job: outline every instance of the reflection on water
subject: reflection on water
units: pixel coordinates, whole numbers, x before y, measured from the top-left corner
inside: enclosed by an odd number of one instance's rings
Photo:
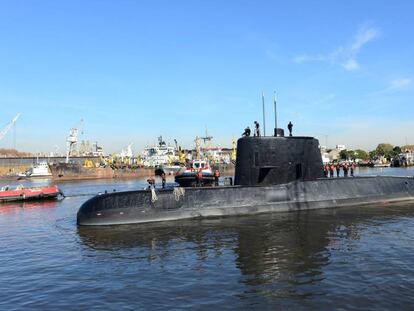
[[[376,284],[376,271],[384,269],[383,264],[390,264],[389,274],[396,268],[393,261],[383,253],[390,244],[380,238],[365,236],[373,233],[381,235],[381,227],[386,226],[384,235],[389,234],[390,227],[400,234],[405,230],[398,224],[409,221],[413,230],[414,206],[394,205],[379,207],[366,207],[278,214],[191,221],[182,221],[171,224],[151,224],[138,226],[134,225],[98,228],[84,227],[77,228],[81,243],[96,251],[105,251],[128,259],[151,262],[155,265],[177,265],[182,261],[177,258],[177,252],[188,253],[183,257],[194,256],[200,269],[226,254],[231,261],[221,263],[237,269],[240,274],[235,281],[244,288],[237,295],[239,302],[260,306],[277,305],[298,308],[304,306],[319,307],[320,302],[341,304],[341,292],[349,292],[350,298],[342,301],[349,303],[358,297],[364,309],[369,309],[360,296],[360,291],[364,291],[367,284],[376,288],[381,284]],[[381,305],[385,307],[396,303],[391,299],[398,287],[384,293],[383,302],[370,306],[374,309]],[[396,249],[408,246],[407,241],[401,240],[396,236],[391,239]],[[353,263],[359,263],[364,260],[367,270],[359,271]],[[364,245],[366,238],[380,251],[370,253],[370,245]],[[397,259],[409,262],[413,259],[413,253],[410,257]],[[399,296],[412,292],[406,288]],[[329,275],[336,276],[338,280],[330,280]],[[414,233],[410,231],[410,242],[414,237]],[[375,297],[365,297],[367,302]],[[409,268],[412,278],[414,270]],[[408,297],[400,298],[409,301]],[[219,265],[215,269],[221,269]],[[335,292],[335,288],[341,291]]]
[[[122,190],[138,189],[146,185],[141,181],[88,181],[58,185],[69,195],[65,200],[0,205],[0,310],[119,309],[260,309],[312,310],[353,309],[370,310],[411,309],[414,286],[414,205],[406,204],[348,208],[215,219],[191,220],[152,224],[99,227],[77,227],[75,217],[78,208],[91,194],[111,189]],[[401,170],[402,175],[408,175],[406,170]]]
[[[45,200],[40,202],[32,201],[13,202],[9,202],[1,203],[0,208],[0,214],[11,213],[16,213],[23,212],[23,209],[33,209],[40,208],[38,209],[50,208],[54,208],[57,206],[58,202],[55,200]]]

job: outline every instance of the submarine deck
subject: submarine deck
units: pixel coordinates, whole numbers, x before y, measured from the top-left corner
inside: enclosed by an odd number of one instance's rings
[[[297,181],[284,184],[268,186],[224,186],[204,188],[180,188],[160,190],[156,193],[157,198],[155,201],[150,190],[142,190],[111,193],[95,196],[84,203],[79,210],[77,218],[78,225],[106,225],[140,223],[192,218],[255,214],[269,212],[299,211],[303,210],[391,202],[407,200],[414,200],[414,177],[378,176],[366,176],[362,177],[334,178],[324,178],[308,181]]]

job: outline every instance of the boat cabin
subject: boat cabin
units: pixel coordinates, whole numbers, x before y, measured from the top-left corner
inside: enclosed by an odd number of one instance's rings
[[[203,169],[201,170],[207,169],[209,168],[208,163],[206,161],[202,160],[194,160],[192,164],[192,169],[196,170]]]

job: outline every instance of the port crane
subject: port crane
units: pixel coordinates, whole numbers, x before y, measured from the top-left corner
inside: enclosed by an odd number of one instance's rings
[[[178,145],[178,141],[175,139],[174,138],[175,147],[178,157],[178,159],[180,163],[185,164],[185,154],[182,149],[181,146]]]
[[[66,159],[66,163],[69,163],[69,158],[75,149],[78,141],[78,135],[81,128],[83,124],[83,119],[81,119],[79,123],[74,127],[70,129],[69,136],[67,137],[66,144],[67,148]]]
[[[4,128],[0,130],[0,140],[2,140],[8,132],[15,124],[20,115],[20,113],[18,113]]]

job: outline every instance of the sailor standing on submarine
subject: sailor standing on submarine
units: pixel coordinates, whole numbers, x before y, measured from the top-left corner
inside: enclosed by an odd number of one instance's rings
[[[293,123],[292,125],[291,120],[288,125],[289,135],[290,136],[292,136]]]
[[[255,127],[254,137],[255,136],[260,137],[260,126],[258,122],[256,121],[254,121]]]

